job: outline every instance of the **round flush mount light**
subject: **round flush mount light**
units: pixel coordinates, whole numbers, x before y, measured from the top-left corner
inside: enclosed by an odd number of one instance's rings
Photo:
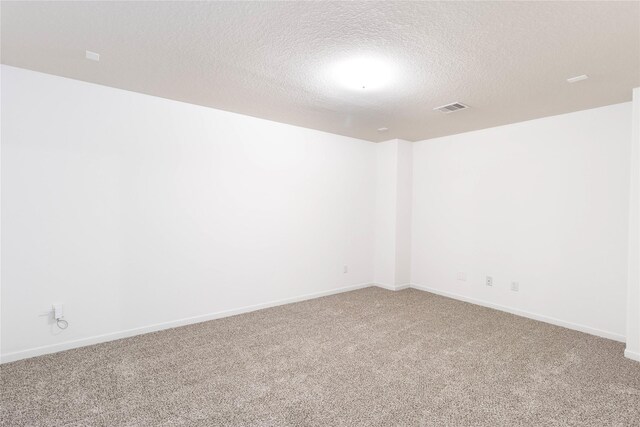
[[[387,62],[380,58],[362,56],[358,57],[350,58],[335,63],[330,69],[331,78],[341,86],[347,89],[358,91],[369,91],[381,89],[387,86],[393,81],[394,75],[394,68]]]

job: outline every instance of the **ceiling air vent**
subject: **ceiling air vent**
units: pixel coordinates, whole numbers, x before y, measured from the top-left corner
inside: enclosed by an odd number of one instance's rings
[[[460,110],[469,108],[468,106],[459,102],[455,102],[449,104],[434,108],[434,109],[447,114],[450,113]]]

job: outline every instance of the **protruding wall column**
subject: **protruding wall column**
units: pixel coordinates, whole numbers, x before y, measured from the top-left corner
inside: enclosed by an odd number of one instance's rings
[[[390,289],[397,290],[408,286],[410,282],[411,260],[411,214],[412,192],[412,146],[410,142],[396,139],[377,144],[377,184],[375,222],[376,228],[374,259],[374,280],[377,285]]]
[[[640,88],[634,88],[633,95],[631,157],[631,174],[629,217],[629,250],[628,273],[627,314],[626,343],[625,357],[640,361]]]

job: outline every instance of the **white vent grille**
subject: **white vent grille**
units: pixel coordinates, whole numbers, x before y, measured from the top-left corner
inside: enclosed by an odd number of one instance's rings
[[[446,114],[465,109],[469,108],[468,106],[459,102],[455,102],[449,104],[434,108],[434,110],[437,110]]]

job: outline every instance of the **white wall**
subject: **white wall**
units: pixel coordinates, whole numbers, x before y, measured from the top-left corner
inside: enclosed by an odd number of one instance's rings
[[[631,155],[630,203],[629,210],[629,249],[628,272],[626,343],[625,355],[640,362],[640,88],[635,88],[633,92]]]
[[[374,282],[387,288],[395,287],[396,240],[397,192],[397,140],[392,140],[376,144],[376,187],[375,208],[373,212],[375,220],[374,265]]]
[[[627,103],[419,142],[413,145],[413,175],[412,282],[420,287],[509,310],[624,341],[627,273],[627,250],[631,103]],[[484,285],[486,275],[494,277],[493,288]],[[511,292],[511,281],[519,282],[520,292]],[[458,272],[466,273],[467,281],[457,280]]]
[[[410,285],[411,241],[411,229],[412,143],[397,139],[376,144],[376,207],[374,212],[375,224],[374,263],[374,281],[377,285],[394,290]]]
[[[368,142],[24,70],[2,66],[2,353],[4,361],[153,329],[194,317],[372,283],[373,277],[373,212],[375,203],[375,145]],[[53,303],[64,303],[69,328],[61,333],[44,314]]]
[[[2,65],[2,225],[1,354],[6,361],[247,310],[376,283],[396,289],[407,284],[621,340],[625,337],[631,104],[623,104],[415,143],[397,140],[377,144],[38,73]],[[64,303],[70,328],[60,332],[45,313],[53,303]],[[494,287],[483,286],[486,274],[494,277]],[[510,281],[519,281],[520,292],[509,291]],[[458,273],[465,273],[466,281],[457,280]]]
[[[396,263],[395,282],[396,286],[410,285],[411,281],[411,250],[412,196],[413,177],[412,172],[413,165],[412,156],[412,149],[413,143],[402,140],[397,140],[397,168],[396,217]]]

